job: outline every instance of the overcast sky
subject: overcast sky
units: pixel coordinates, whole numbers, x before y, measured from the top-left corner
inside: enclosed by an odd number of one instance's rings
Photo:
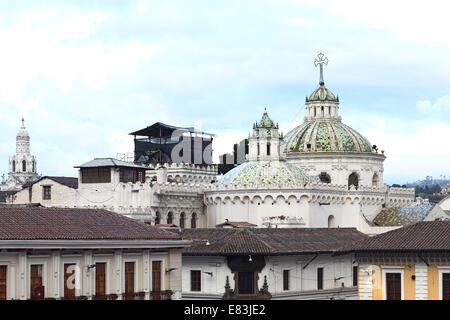
[[[45,175],[77,176],[74,166],[98,157],[115,157],[117,152],[133,152],[133,137],[127,134],[158,121],[180,126],[192,126],[218,135],[214,145],[215,155],[231,150],[232,144],[246,137],[267,106],[269,114],[285,133],[303,121],[305,97],[317,87],[319,74],[313,63],[315,57],[321,50],[330,61],[325,68],[325,84],[341,99],[340,112],[345,123],[353,127],[386,152],[384,179],[388,184],[409,182],[429,176],[450,175],[450,25],[448,1],[432,1],[291,0],[119,1],[14,1],[0,0],[0,173],[8,173],[8,156],[15,154],[15,137],[23,116],[31,138],[31,149],[38,162],[38,172]]]

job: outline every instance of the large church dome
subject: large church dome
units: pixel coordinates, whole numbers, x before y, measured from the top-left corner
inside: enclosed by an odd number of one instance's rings
[[[370,142],[355,130],[339,121],[319,120],[314,121],[307,121],[290,131],[284,138],[284,153],[297,152],[372,152],[372,148]]]
[[[218,184],[233,185],[264,185],[291,184],[295,185],[315,182],[319,182],[319,178],[307,175],[303,170],[285,161],[249,161],[242,164],[231,170],[222,176],[218,176]]]
[[[319,55],[315,62],[316,66],[320,66],[320,79],[319,86],[307,97],[305,102],[307,113],[304,122],[289,132],[285,137],[283,141],[283,150],[288,156],[289,153],[324,152],[345,152],[372,153],[372,148],[371,143],[357,131],[342,123],[339,113],[339,97],[326,87],[323,78],[323,64],[327,64],[328,60],[322,54]]]

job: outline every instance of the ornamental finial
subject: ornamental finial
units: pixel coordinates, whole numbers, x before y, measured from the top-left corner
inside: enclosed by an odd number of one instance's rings
[[[324,56],[324,54],[320,52],[314,62],[314,63],[317,68],[318,64],[320,67],[320,80],[319,84],[322,85],[324,85],[323,71],[323,67],[324,63],[326,66],[328,63],[328,58]]]
[[[22,127],[24,127],[24,118],[22,116]]]

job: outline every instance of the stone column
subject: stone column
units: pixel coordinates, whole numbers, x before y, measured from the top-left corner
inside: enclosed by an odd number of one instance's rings
[[[60,251],[56,251],[52,253],[53,273],[53,297],[56,298],[60,298]]]

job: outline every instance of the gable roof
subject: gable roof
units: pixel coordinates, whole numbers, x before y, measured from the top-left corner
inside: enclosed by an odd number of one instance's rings
[[[33,207],[6,207],[0,207],[0,241],[3,240],[140,240],[163,239],[180,239],[179,235],[146,224],[105,210],[91,209],[55,208]]]
[[[188,239],[193,241],[191,247],[183,249],[183,254],[188,255],[243,255],[247,254],[262,255],[296,254],[317,253],[331,253],[347,244],[367,238],[368,236],[358,231],[354,228],[224,228],[216,228],[212,229],[184,229],[181,233],[183,239]]]
[[[257,227],[257,225],[247,222],[238,222],[226,221],[226,222],[219,224],[216,225],[216,227],[220,227],[229,226],[237,228],[242,227]]]
[[[25,183],[23,186],[24,189],[33,185],[36,183],[41,181],[46,178],[54,181],[58,183],[74,189],[78,189],[78,178],[72,177],[52,176],[44,176],[35,181]]]
[[[341,249],[340,252],[362,252],[385,251],[443,251],[450,252],[450,221],[423,221],[408,226],[384,233],[372,237],[347,246]]]
[[[405,206],[382,209],[378,215],[373,219],[373,223],[378,226],[404,226],[424,220],[428,213],[433,209],[434,205],[407,205]]]
[[[149,168],[147,168],[133,163],[127,162],[112,158],[96,158],[92,160],[78,166],[73,167],[76,168],[85,168],[106,167],[126,167],[130,168],[143,169],[145,170]]]

